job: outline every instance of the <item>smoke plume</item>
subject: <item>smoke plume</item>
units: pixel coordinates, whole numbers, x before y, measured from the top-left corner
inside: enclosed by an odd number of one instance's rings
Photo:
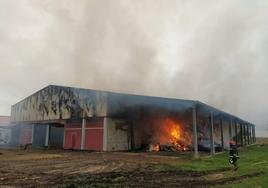
[[[0,45],[1,69],[0,80],[1,87],[0,94],[0,114],[9,114],[11,105],[49,84],[54,84],[131,93],[200,100],[257,124],[257,134],[261,136],[268,135],[267,128],[268,94],[268,81],[267,77],[268,69],[268,32],[268,2],[264,0],[252,1],[241,0],[237,1],[228,0],[224,1],[212,0],[199,1],[155,0],[133,1],[129,0],[105,1],[96,0],[64,1],[17,1],[1,0],[0,5]]]

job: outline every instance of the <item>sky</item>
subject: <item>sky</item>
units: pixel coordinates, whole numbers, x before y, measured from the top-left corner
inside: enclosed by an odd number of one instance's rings
[[[0,0],[0,115],[9,115],[11,105],[28,96],[34,92],[50,84],[96,89],[119,92],[199,100],[252,122],[257,126],[257,136],[268,136],[268,6],[268,0],[201,0],[136,0],[81,0],[77,1],[65,0],[45,0]]]

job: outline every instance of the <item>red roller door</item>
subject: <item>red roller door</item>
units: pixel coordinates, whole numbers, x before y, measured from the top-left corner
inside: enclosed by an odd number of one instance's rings
[[[80,149],[81,147],[81,134],[82,136],[81,129],[81,123],[69,123],[65,125],[64,149]]]
[[[100,151],[103,150],[103,125],[104,123],[103,118],[101,118],[97,120],[87,120],[86,128],[85,145],[85,149],[92,150]]]

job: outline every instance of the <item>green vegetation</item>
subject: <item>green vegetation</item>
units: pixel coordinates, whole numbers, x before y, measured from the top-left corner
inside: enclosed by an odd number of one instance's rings
[[[187,160],[183,163],[180,163],[172,165],[168,165],[156,166],[155,169],[157,171],[176,170],[174,169],[189,170],[204,172],[214,170],[217,172],[211,173],[202,177],[207,180],[222,180],[223,185],[213,185],[213,187],[218,187],[222,188],[229,187],[235,188],[238,187],[245,188],[258,187],[263,188],[268,186],[268,144],[266,144],[268,139],[262,139],[257,142],[261,144],[259,144],[241,148],[239,148],[239,152],[240,158],[238,162],[239,169],[237,171],[233,171],[228,161],[228,152],[221,153],[214,156],[206,156],[202,155],[199,159],[195,159]],[[225,180],[232,179],[232,181],[223,181]]]

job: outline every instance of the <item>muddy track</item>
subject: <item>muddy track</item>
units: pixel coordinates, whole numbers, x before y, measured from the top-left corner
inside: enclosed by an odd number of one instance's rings
[[[223,169],[218,169],[209,171],[201,172],[187,170],[165,171],[161,171],[157,172],[150,170],[143,171],[121,172],[113,172],[97,174],[86,175],[77,177],[66,177],[60,181],[58,181],[56,187],[77,187],[81,186],[92,187],[147,187],[157,187],[161,188],[166,187],[194,187],[192,188],[208,187],[214,185],[220,185],[248,178],[259,176],[265,174],[262,172],[258,172],[234,177],[226,178],[215,180],[206,180],[203,176],[216,173],[226,171],[231,169],[225,168]]]
[[[92,152],[84,152],[62,151],[52,151],[48,150],[43,151],[35,150],[31,151],[9,150],[1,150],[2,155],[0,155],[0,187],[3,186],[9,185],[17,187],[30,187],[34,186],[39,187],[49,187],[61,178],[71,176],[76,176],[82,174],[93,174],[117,171],[133,171],[137,169],[142,169],[146,168],[150,165],[160,164],[175,163],[181,162],[182,159],[175,157],[170,157],[149,155],[145,153],[111,152],[112,153]]]

